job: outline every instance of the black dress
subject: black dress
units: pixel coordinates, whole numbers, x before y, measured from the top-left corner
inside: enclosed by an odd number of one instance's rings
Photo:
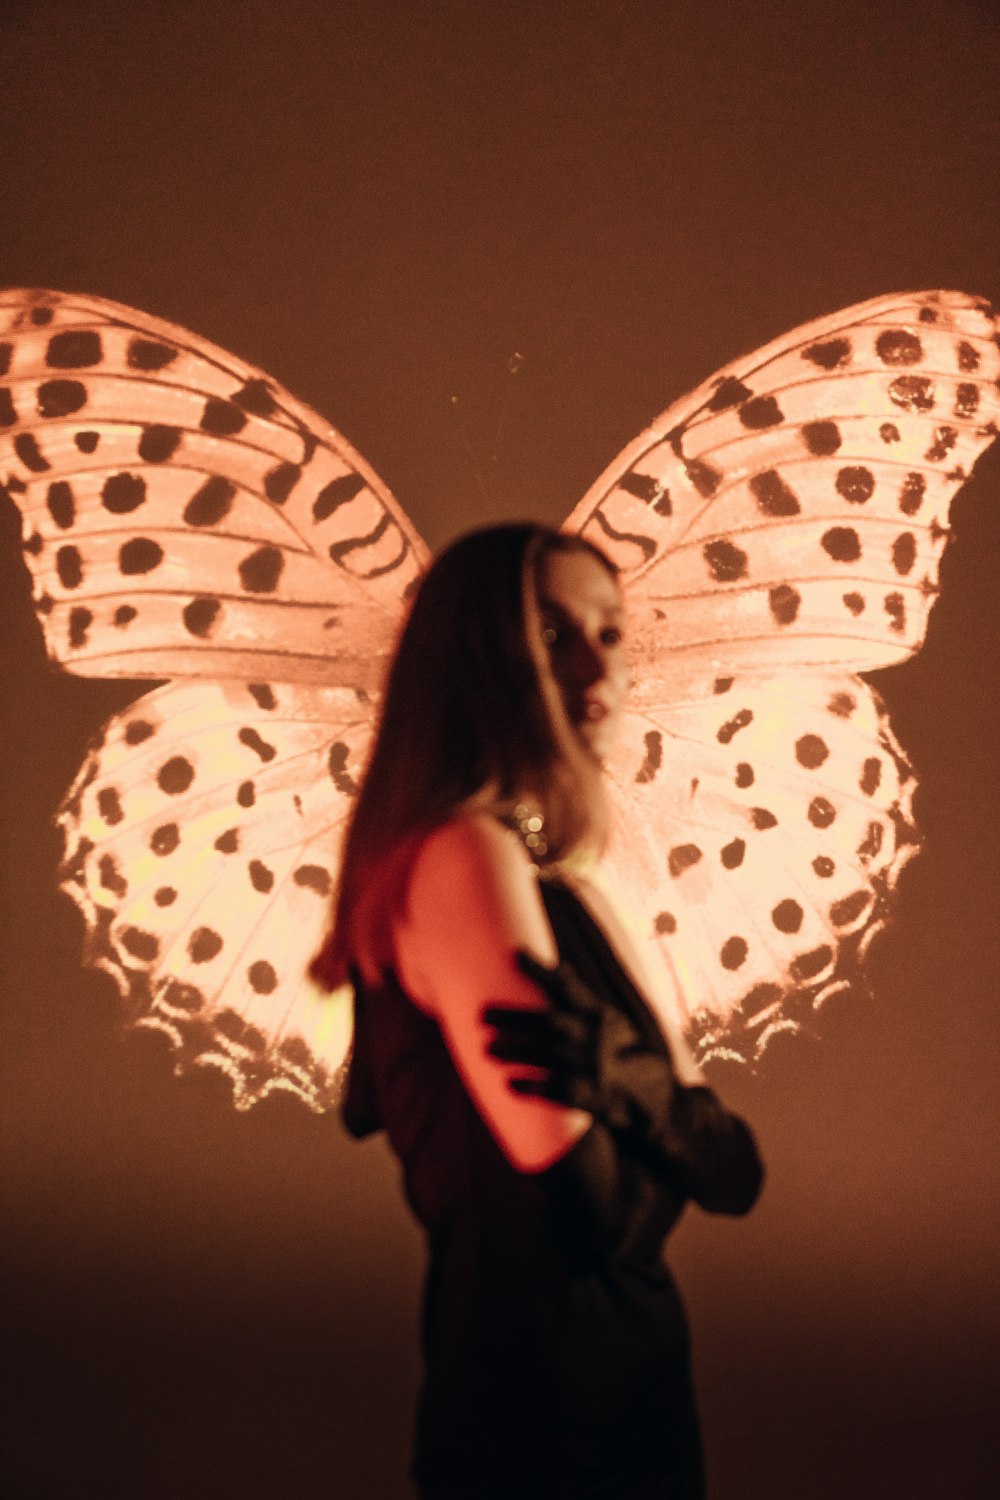
[[[420,1401],[413,1471],[423,1500],[698,1500],[704,1493],[701,1447],[690,1373],[688,1333],[681,1301],[662,1257],[662,1244],[689,1196],[722,1211],[742,1212],[755,1198],[762,1174],[751,1134],[706,1088],[677,1089],[679,1130],[677,1156],[631,1151],[596,1123],[559,1164],[539,1174],[520,1174],[508,1163],[466,1094],[434,1018],[419,1010],[390,974],[380,987],[356,993],[356,1037],[343,1113],[348,1129],[358,1138],[384,1127],[402,1164],[407,1199],[428,1234],[430,1262],[423,1312],[424,1384]],[[539,885],[560,954],[603,1002],[626,1013],[649,1046],[670,1069],[669,1053],[659,1027],[588,911],[565,885],[546,878]]]

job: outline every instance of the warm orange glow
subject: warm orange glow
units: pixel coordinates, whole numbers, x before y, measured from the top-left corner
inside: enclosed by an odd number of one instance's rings
[[[3,338],[11,345],[2,479],[23,513],[26,557],[51,658],[85,676],[169,679],[111,721],[59,813],[67,841],[63,882],[88,921],[88,959],[114,974],[136,1023],[168,1032],[183,1063],[223,1067],[241,1107],[281,1086],[321,1109],[331,1103],[350,1032],[344,996],[322,1001],[302,972],[325,927],[338,836],[366,750],[378,682],[426,548],[375,474],[336,432],[265,375],[182,329],[107,301],[42,292],[9,292],[0,297]],[[607,549],[624,571],[636,681],[622,745],[610,765],[620,824],[611,860],[668,964],[678,1007],[701,1051],[755,1057],[774,1030],[794,1027],[842,984],[885,917],[897,872],[916,845],[910,812],[912,778],[871,689],[853,673],[900,660],[920,647],[933,599],[951,499],[1000,419],[1000,359],[987,309],[959,293],[883,297],[806,326],[728,367],[666,413],[613,463],[566,523]]]

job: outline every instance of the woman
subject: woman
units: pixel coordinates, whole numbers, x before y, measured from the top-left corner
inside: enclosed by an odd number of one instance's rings
[[[641,960],[610,904],[587,873],[604,844],[607,817],[600,769],[621,715],[628,679],[619,585],[611,562],[586,541],[527,524],[471,533],[442,554],[421,585],[390,672],[380,726],[347,838],[333,930],[313,970],[327,984],[354,981],[356,1033],[344,1107],[347,1128],[358,1138],[384,1127],[402,1163],[407,1199],[428,1233],[430,1261],[423,1325],[426,1376],[420,1406],[414,1471],[423,1500],[560,1500],[694,1500],[704,1492],[684,1314],[660,1253],[688,1196],[714,1211],[744,1213],[757,1195],[762,1174],[752,1136],[708,1091],[680,1035],[650,1007]]]

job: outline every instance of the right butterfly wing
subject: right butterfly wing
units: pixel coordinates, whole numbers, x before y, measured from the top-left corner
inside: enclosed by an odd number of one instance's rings
[[[777,1032],[798,1030],[829,1000],[857,979],[857,962],[884,926],[898,873],[919,847],[910,809],[915,782],[873,690],[857,677],[789,673],[779,678],[723,678],[717,694],[627,714],[619,745],[609,765],[619,820],[608,856],[622,886],[642,894],[647,936],[654,936],[670,974],[679,1017],[698,1056],[757,1059]]]
[[[665,412],[612,462],[564,524],[603,546],[623,572],[633,614],[632,638],[643,661],[646,698],[668,703],[675,694],[710,692],[719,673],[764,673],[793,668],[871,669],[902,660],[920,646],[937,589],[937,570],[948,535],[948,506],[978,457],[1000,432],[1000,359],[994,318],[983,300],[950,291],[880,297],[811,323],[732,363]]]
[[[897,662],[920,647],[933,601],[951,501],[975,460],[1000,431],[1000,350],[987,304],[959,293],[931,292],[878,298],[799,328],[733,363],[667,411],[611,464],[565,524],[604,547],[624,573],[637,678],[620,751],[613,762],[620,823],[617,860],[656,934],[690,1031],[702,1053],[755,1057],[775,1030],[792,1027],[842,986],[855,958],[884,923],[894,879],[917,845],[910,810],[913,781],[877,698],[851,671]]]
[[[194,676],[245,681],[326,682],[369,688],[377,685],[398,628],[402,600],[424,567],[427,549],[372,469],[336,431],[261,372],[185,330],[104,299],[36,291],[0,293],[0,478],[23,515],[25,560],[35,579],[34,601],[52,659],[77,674],[106,677],[155,678]]]

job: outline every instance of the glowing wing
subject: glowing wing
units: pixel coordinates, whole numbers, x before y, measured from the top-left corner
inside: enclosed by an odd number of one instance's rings
[[[34,579],[34,601],[52,661],[80,675],[175,680],[146,694],[106,727],[59,813],[67,845],[62,880],[87,919],[89,957],[114,975],[135,1023],[166,1031],[180,1048],[180,1061],[220,1067],[233,1079],[236,1102],[244,1106],[276,1086],[292,1089],[314,1107],[329,1105],[350,1032],[344,996],[325,1002],[303,972],[326,927],[337,837],[372,727],[372,696],[398,629],[403,599],[425,564],[424,545],[380,481],[342,437],[265,375],[184,330],[111,302],[50,292],[0,293],[0,456],[4,487],[22,513],[25,558]]]
[[[915,842],[909,806],[913,780],[872,689],[852,673],[898,662],[920,646],[934,599],[952,498],[998,430],[1000,357],[994,320],[983,301],[954,292],[881,297],[805,326],[727,367],[662,415],[613,462],[565,524],[601,545],[621,567],[629,597],[636,684],[628,729],[612,768],[620,811],[619,872],[638,889],[676,983],[679,1000],[703,1053],[756,1056],[776,1029],[789,1029],[837,990],[884,919],[892,887]]]

